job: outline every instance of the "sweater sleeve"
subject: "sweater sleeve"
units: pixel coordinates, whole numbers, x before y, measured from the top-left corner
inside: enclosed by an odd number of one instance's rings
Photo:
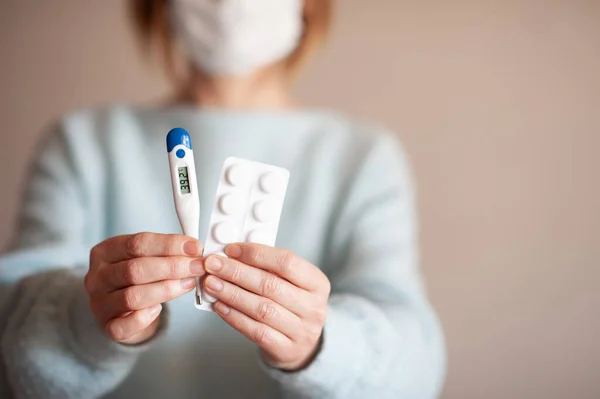
[[[410,170],[400,146],[392,135],[384,136],[373,147],[359,169],[342,203],[341,211],[333,229],[332,245],[334,256],[330,263],[335,266],[328,275],[332,284],[329,316],[324,328],[320,351],[308,367],[298,372],[288,373],[270,368],[267,373],[280,382],[287,398],[411,398],[428,399],[438,396],[443,381],[445,358],[443,340],[438,321],[426,297],[418,268],[417,234],[415,202]]]
[[[115,388],[127,375],[133,366],[137,355],[145,346],[125,346],[110,340],[96,324],[89,308],[89,300],[83,286],[83,278],[87,270],[89,245],[86,241],[88,223],[94,223],[86,217],[85,197],[82,193],[78,171],[81,166],[75,164],[67,138],[61,129],[55,129],[45,140],[37,154],[29,175],[15,236],[7,252],[0,256],[0,398],[35,398],[91,398],[101,396]]]

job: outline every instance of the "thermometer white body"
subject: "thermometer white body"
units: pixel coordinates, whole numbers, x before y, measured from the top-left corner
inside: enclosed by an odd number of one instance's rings
[[[175,128],[170,131],[167,136],[167,149],[172,183],[172,187],[176,211],[183,233],[188,236],[198,239],[199,233],[199,228],[200,206],[195,167],[191,138],[186,130],[181,128]]]

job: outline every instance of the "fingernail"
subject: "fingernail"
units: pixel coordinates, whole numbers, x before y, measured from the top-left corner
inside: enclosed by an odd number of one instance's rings
[[[220,270],[222,266],[222,262],[221,261],[218,257],[214,256],[209,256],[205,261],[205,266],[208,271],[216,272],[216,271]]]
[[[231,309],[230,307],[221,302],[218,302],[214,303],[213,307],[216,312],[222,314],[227,315],[230,313]]]
[[[206,278],[205,284],[206,286],[209,290],[217,292],[222,290],[223,288],[223,283],[217,278],[213,276],[208,276],[210,277]]]
[[[162,305],[160,304],[150,307],[149,311],[149,315],[152,319],[153,318],[160,313],[162,309]]]
[[[198,259],[196,259],[191,262],[189,266],[190,273],[196,275],[203,275],[205,272],[202,260]]]
[[[225,252],[229,257],[236,258],[242,255],[242,249],[240,245],[236,244],[231,244],[226,247]]]
[[[182,288],[187,289],[185,290],[192,288],[196,285],[196,278],[187,278],[182,280],[181,279],[181,284]]]
[[[188,242],[184,243],[183,249],[185,253],[186,254],[190,256],[200,256],[202,253],[203,249],[202,244],[198,241],[186,241]]]

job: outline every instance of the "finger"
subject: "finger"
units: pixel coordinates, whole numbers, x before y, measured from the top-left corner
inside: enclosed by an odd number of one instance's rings
[[[293,340],[295,335],[301,330],[301,319],[280,305],[269,299],[261,297],[245,290],[233,284],[213,276],[209,276],[203,280],[205,288],[214,298],[239,311],[259,322],[273,328]]]
[[[171,234],[139,233],[138,234],[124,235],[113,237],[106,240],[94,247],[91,252],[91,258],[102,260],[105,263],[116,263],[124,260],[141,257],[164,256],[186,256],[197,257],[202,255],[203,248],[201,243],[197,240],[188,236]]]
[[[251,266],[245,264],[234,259],[212,255],[205,259],[204,264],[207,272],[255,294],[270,299],[299,316],[305,313],[310,302],[310,294],[276,275],[270,272]]]
[[[325,281],[328,283],[327,279],[320,269],[288,250],[254,243],[237,243],[226,246],[225,252],[228,256],[242,262],[271,272],[289,281],[293,284],[301,288],[311,291],[317,291],[323,288]]]
[[[204,274],[203,261],[199,258],[192,258],[180,256],[174,256],[170,257],[154,257],[136,258],[112,264],[108,264],[102,267],[99,272],[99,279],[105,282],[105,290],[110,291],[134,285],[141,285],[166,280],[180,280],[186,278],[199,276]]]
[[[105,298],[101,311],[100,317],[107,320],[125,313],[143,309],[152,306],[170,301],[192,290],[196,284],[196,278],[190,278],[181,280],[168,280],[142,285],[131,286],[126,288],[108,293]]]
[[[105,329],[107,334],[115,341],[122,342],[126,341],[148,328],[159,316],[162,310],[162,306],[160,304],[133,312],[124,317],[113,318],[106,323]]]
[[[270,327],[255,320],[241,312],[221,302],[216,302],[213,307],[217,314],[227,323],[266,351],[272,353],[277,353],[292,345],[292,341],[283,334]]]

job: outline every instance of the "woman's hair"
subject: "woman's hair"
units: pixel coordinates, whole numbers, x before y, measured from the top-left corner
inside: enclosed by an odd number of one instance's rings
[[[129,0],[129,5],[134,27],[146,52],[158,51],[159,55],[164,63],[167,74],[177,81],[177,57],[181,54],[177,54],[174,36],[169,13],[169,6],[170,0]],[[304,15],[304,31],[303,36],[297,48],[285,61],[287,67],[291,75],[295,75],[303,64],[324,41],[328,34],[331,22],[332,4],[334,0],[306,0],[311,1],[310,5]]]

